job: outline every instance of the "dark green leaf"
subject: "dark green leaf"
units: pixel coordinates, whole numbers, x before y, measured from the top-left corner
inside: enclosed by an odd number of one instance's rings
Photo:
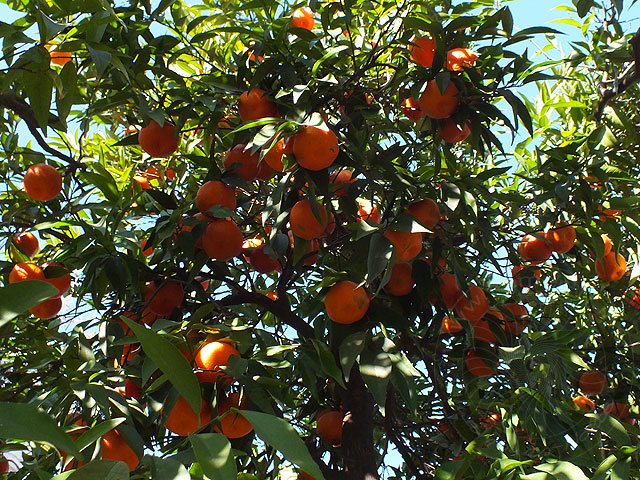
[[[57,294],[58,290],[49,283],[38,280],[25,280],[25,281],[9,284],[0,288],[0,328],[4,325],[20,315],[27,312],[31,308]]]
[[[130,479],[128,466],[123,462],[111,460],[95,460],[80,468],[69,476],[66,480],[94,480],[98,479],[103,480],[126,480]]]
[[[190,435],[189,439],[194,450],[197,459],[204,474],[212,480],[223,480],[236,478],[237,470],[231,445],[227,437],[221,434],[213,433],[203,433],[205,434]]]

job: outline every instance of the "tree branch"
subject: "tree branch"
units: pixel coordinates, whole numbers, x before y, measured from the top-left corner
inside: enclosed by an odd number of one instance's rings
[[[595,117],[598,121],[603,113],[604,109],[613,98],[621,94],[637,82],[640,81],[640,27],[629,41],[633,51],[633,61],[635,65],[634,72],[630,74],[626,72],[614,80],[614,86],[610,88],[601,87],[600,89],[601,97],[597,105],[595,113]]]
[[[0,94],[0,106],[8,109],[12,111],[25,121],[29,130],[40,147],[46,152],[67,163],[75,168],[86,168],[86,166],[80,162],[78,162],[71,157],[55,149],[48,144],[38,130],[40,126],[31,107],[26,101],[15,94],[13,92]],[[54,122],[59,121],[58,117],[52,116],[51,121]]]

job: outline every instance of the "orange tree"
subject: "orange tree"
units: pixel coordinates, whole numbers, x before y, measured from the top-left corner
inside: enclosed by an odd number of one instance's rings
[[[515,29],[510,7],[487,2],[353,0],[299,3],[284,1],[120,2],[4,0],[20,19],[0,25],[3,42],[0,90],[2,161],[2,286],[0,290],[0,449],[9,478],[288,479],[640,479],[638,456],[638,263],[640,36],[622,19],[636,1],[572,1],[562,22],[580,33],[561,55],[555,48],[557,31],[541,25]]]

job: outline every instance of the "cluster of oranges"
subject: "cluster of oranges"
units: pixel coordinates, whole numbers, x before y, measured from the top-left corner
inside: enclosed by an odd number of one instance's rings
[[[592,370],[582,373],[579,379],[579,388],[582,394],[577,396],[573,399],[574,404],[581,409],[588,412],[593,412],[596,408],[595,402],[588,397],[593,396],[598,396],[602,394],[607,385],[607,378],[605,374],[597,370]],[[617,417],[622,422],[632,425],[636,425],[636,419],[630,416],[630,406],[625,403],[614,402],[606,403],[603,409],[603,413]]]
[[[446,85],[441,86],[436,79],[431,79],[417,101],[412,97],[405,99],[401,108],[404,114],[413,121],[417,121],[424,116],[439,121],[438,131],[440,135],[446,142],[455,143],[465,140],[471,132],[468,122],[460,125],[451,118],[459,107],[459,89],[451,79]],[[414,38],[410,47],[411,60],[426,68],[432,68],[437,45],[436,40],[431,37],[426,36]],[[466,68],[470,68],[475,65],[478,55],[470,49],[464,48],[454,48],[447,51],[446,70],[453,72],[462,72]]]

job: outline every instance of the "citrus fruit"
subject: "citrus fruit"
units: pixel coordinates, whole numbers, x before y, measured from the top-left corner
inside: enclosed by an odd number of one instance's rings
[[[314,126],[303,126],[301,130],[293,136],[293,153],[298,164],[303,168],[314,171],[318,171],[330,166],[338,156],[339,150],[338,139],[334,132],[328,129],[324,129]]]
[[[53,167],[43,163],[30,166],[24,176],[23,185],[26,192],[32,199],[39,201],[49,201],[59,195],[62,189],[62,177],[58,171]]]
[[[418,99],[418,103],[421,110],[428,116],[435,119],[442,119],[450,117],[456,111],[459,101],[456,96],[459,92],[458,88],[450,81],[444,92],[440,91],[435,79],[429,81],[424,91]]]
[[[176,129],[175,125],[167,121],[164,122],[162,126],[154,120],[151,120],[148,125],[141,129],[138,135],[138,141],[141,148],[152,157],[167,157],[176,152],[180,143],[180,138]]]
[[[357,285],[353,282],[344,280],[337,283],[331,287],[326,296],[324,303],[327,314],[332,321],[342,324],[351,324],[362,319],[368,310],[370,301],[369,296],[363,287]]]

